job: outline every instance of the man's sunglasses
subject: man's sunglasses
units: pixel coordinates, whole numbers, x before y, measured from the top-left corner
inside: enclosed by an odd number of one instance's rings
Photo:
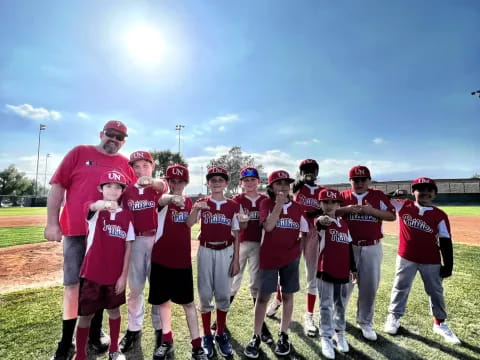
[[[361,182],[365,182],[370,178],[366,177],[355,177],[357,178],[352,178],[353,182],[357,183]]]
[[[108,137],[108,138],[115,139],[119,141],[124,141],[125,137],[125,135],[116,133],[111,131],[106,130],[105,132],[104,130],[104,135]]]

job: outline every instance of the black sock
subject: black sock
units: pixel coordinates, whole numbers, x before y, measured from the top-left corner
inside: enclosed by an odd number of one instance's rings
[[[252,298],[253,302],[254,307],[256,304],[256,298],[252,297],[254,298]]]
[[[91,340],[96,340],[100,339],[101,333],[102,324],[103,316],[103,309],[97,311],[91,321],[90,328],[89,336]]]
[[[72,344],[73,336],[76,324],[77,319],[75,318],[73,319],[63,320],[62,325],[62,337],[60,341],[60,342],[63,346],[68,347]]]
[[[234,295],[230,296],[230,303],[231,305],[234,299],[234,296],[232,296]]]

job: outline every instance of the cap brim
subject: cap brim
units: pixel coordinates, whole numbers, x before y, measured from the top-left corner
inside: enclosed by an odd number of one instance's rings
[[[211,179],[211,178],[215,176],[219,176],[223,177],[226,181],[229,181],[229,179],[228,175],[227,175],[223,173],[209,173],[211,174],[207,174],[206,177],[207,181]]]
[[[296,179],[290,178],[281,178],[277,179],[268,184],[269,185],[273,184],[274,183],[279,181],[284,180],[288,182],[290,184],[296,181],[294,180]]]

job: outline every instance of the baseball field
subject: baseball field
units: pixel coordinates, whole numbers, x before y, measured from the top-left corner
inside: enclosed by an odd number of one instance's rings
[[[395,337],[382,332],[394,274],[397,240],[395,223],[385,225],[384,256],[382,271],[382,279],[377,299],[375,322],[379,338],[377,342],[368,342],[362,339],[361,333],[355,326],[355,292],[347,314],[348,330],[347,338],[351,346],[350,352],[344,355],[336,353],[337,359],[480,359],[480,280],[477,274],[480,267],[480,207],[441,207],[450,215],[454,244],[455,264],[453,276],[445,280],[444,285],[450,326],[462,341],[462,345],[454,346],[444,343],[440,337],[432,333],[428,302],[420,280],[416,279],[410,296],[406,315],[402,319],[402,327]],[[0,359],[49,359],[55,349],[61,329],[62,286],[61,288],[62,245],[58,243],[48,243],[43,240],[43,229],[47,211],[43,208],[10,208],[0,210]],[[249,293],[244,284],[229,314],[228,324],[235,352],[234,359],[244,358],[242,350],[252,334],[253,313]],[[294,349],[291,359],[321,359],[319,338],[309,338],[303,335],[304,291],[300,291],[295,298],[294,320],[291,326],[291,338]],[[176,359],[184,359],[189,357],[188,331],[182,309],[173,305],[173,328],[175,335]],[[137,359],[150,358],[153,350],[153,332],[148,311],[144,326],[143,348],[136,352],[127,354],[127,359]],[[261,359],[276,359],[272,348],[262,344]],[[273,334],[279,328],[279,317],[266,320]],[[197,242],[193,241],[192,254],[196,249]],[[105,355],[97,359],[107,359]],[[305,272],[301,271],[303,281]],[[124,320],[122,332],[126,324]]]

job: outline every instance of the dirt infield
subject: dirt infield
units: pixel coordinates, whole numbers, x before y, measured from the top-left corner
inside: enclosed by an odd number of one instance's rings
[[[0,216],[0,227],[7,227],[30,226],[45,226],[46,222],[46,215],[30,215],[26,216],[18,215],[6,215],[4,216]]]

